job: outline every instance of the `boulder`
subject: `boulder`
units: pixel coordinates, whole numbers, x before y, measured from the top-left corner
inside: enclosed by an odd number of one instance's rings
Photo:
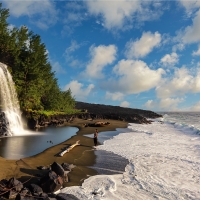
[[[77,197],[71,194],[59,193],[56,197],[57,200],[79,200]]]
[[[42,170],[46,170],[48,168],[44,166],[38,166],[37,169]]]
[[[45,200],[50,200],[50,197],[49,199],[48,194],[44,193],[42,193],[40,194],[38,199],[39,199],[42,200],[40,199]]]
[[[8,186],[6,186],[8,181],[4,179],[0,181],[0,193],[2,193],[6,191],[6,187]]]
[[[49,171],[49,173],[43,177],[42,177],[40,181],[40,185],[44,192],[51,193],[52,193],[58,190],[62,187],[63,183],[63,181],[62,177],[58,176],[54,171]]]
[[[62,163],[61,165],[65,171],[69,171],[69,173],[72,169],[76,167],[75,165],[66,163]]]
[[[65,172],[65,171],[61,165],[56,162],[54,162],[51,166],[51,170],[53,171],[58,175],[62,177],[64,176]]]
[[[16,198],[16,197],[18,193],[19,192],[15,192],[17,191],[11,189],[11,190],[8,191],[5,196],[7,199],[12,199]]]
[[[33,196],[38,196],[43,193],[43,191],[41,187],[35,184],[30,184],[29,187],[28,187]]]
[[[29,190],[30,189],[24,188],[23,188],[20,193],[18,193],[15,199],[16,200],[35,200],[35,198],[34,198]]]
[[[22,190],[23,186],[23,184],[15,178],[14,177],[10,179],[9,180],[7,184],[7,188],[10,189],[12,188],[12,190],[16,190],[14,191],[19,192]]]
[[[0,136],[5,136],[9,135],[9,123],[4,112],[0,112]]]

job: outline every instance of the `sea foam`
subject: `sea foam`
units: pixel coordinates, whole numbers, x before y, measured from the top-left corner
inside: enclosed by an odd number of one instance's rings
[[[163,123],[160,119],[150,124],[129,124],[127,131],[115,136],[111,139],[105,141],[103,145],[98,146],[96,150],[104,150],[112,152],[129,160],[129,162],[126,166],[123,174],[111,175],[99,175],[91,177],[84,181],[81,187],[76,186],[62,189],[62,192],[71,193],[81,199],[102,199],[115,200],[119,199],[130,200],[134,199],[138,200],[142,199],[185,199],[196,200],[200,199],[200,144],[200,137],[192,132],[184,131],[178,128],[174,124],[168,123]]]

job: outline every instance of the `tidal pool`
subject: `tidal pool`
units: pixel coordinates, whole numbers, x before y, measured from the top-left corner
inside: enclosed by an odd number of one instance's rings
[[[0,138],[0,156],[5,158],[7,159],[11,159],[13,160],[27,157],[35,155],[51,147],[63,142],[68,139],[75,135],[78,130],[78,128],[74,127],[49,127],[40,131],[33,132],[29,131],[27,135],[25,134],[20,136],[16,136]]]

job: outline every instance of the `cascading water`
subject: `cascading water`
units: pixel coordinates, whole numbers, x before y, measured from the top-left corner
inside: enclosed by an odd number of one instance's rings
[[[20,134],[24,131],[22,122],[21,117],[20,109],[16,91],[15,90],[14,81],[13,83],[12,77],[8,70],[6,65],[2,63],[0,63],[0,111],[2,111],[1,116],[2,114],[2,118],[5,113],[5,117],[4,122],[7,123],[3,125],[2,124],[1,129],[6,129],[6,133],[3,135],[9,135],[11,136]]]

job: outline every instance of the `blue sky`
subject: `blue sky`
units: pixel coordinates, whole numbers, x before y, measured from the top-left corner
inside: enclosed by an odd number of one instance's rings
[[[135,0],[130,1],[124,0],[116,0],[53,1],[47,0],[39,1],[23,0],[25,1],[11,0],[3,0],[3,7],[10,9],[10,16],[8,20],[11,29],[14,26],[18,27],[25,25],[36,34],[39,34],[48,51],[49,61],[56,76],[60,87],[63,90],[71,89],[72,93],[76,100],[85,102],[112,105],[116,105],[124,107],[147,109],[155,111],[200,111],[200,0],[192,1],[179,0],[175,1]]]

